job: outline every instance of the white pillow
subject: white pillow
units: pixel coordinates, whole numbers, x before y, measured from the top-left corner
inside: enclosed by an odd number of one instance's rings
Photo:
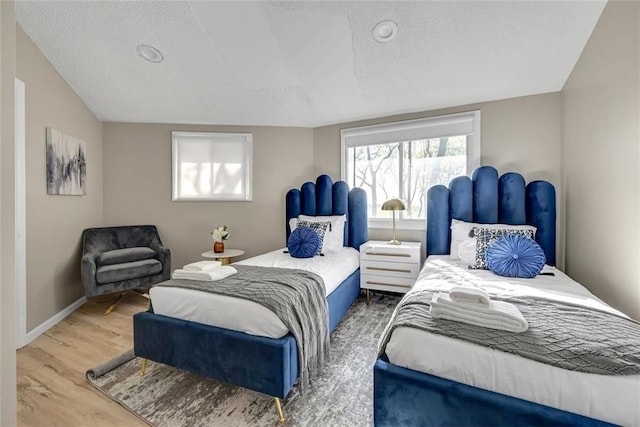
[[[450,259],[455,260],[460,260],[461,258],[459,254],[460,250],[460,246],[463,241],[468,240],[473,241],[473,246],[475,249],[475,237],[470,237],[469,235],[474,227],[479,227],[491,229],[517,229],[532,230],[535,238],[536,227],[529,225],[488,224],[483,224],[466,222],[452,218],[451,229]]]
[[[459,245],[458,249],[458,253],[459,259],[467,265],[471,266],[475,265],[476,257],[476,238],[466,239],[462,241]]]
[[[344,237],[344,224],[346,220],[346,215],[320,216],[313,216],[301,215],[297,218],[290,218],[289,225],[292,232],[297,226],[297,219],[312,222],[330,222],[331,225],[325,234],[322,247],[322,253],[328,254],[338,252],[339,249],[343,247]]]

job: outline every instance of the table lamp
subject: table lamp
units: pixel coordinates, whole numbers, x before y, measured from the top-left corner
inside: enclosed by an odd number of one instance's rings
[[[402,200],[395,198],[396,199],[391,199],[384,202],[381,209],[387,211],[393,211],[393,236],[392,240],[387,243],[395,245],[399,245],[402,243],[396,239],[396,233],[395,218],[396,214],[395,211],[400,211],[406,209],[404,202]]]

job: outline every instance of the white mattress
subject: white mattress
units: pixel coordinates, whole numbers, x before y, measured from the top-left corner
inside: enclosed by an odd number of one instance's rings
[[[387,356],[393,364],[485,389],[617,424],[628,426],[640,426],[640,375],[626,376],[610,376],[582,373],[563,369],[475,344],[412,328],[399,327],[393,333],[386,349]],[[459,261],[450,261],[447,256],[429,256],[414,287],[437,286],[446,291],[455,285],[449,280],[444,280],[443,271],[455,275],[460,285],[472,280],[492,292],[500,289],[502,293],[519,292],[524,288],[527,293],[555,299],[569,300],[619,313],[557,269],[547,266],[545,271],[553,271],[555,276],[539,276],[534,279],[506,279],[486,270],[469,270]]]
[[[168,287],[151,287],[150,297],[155,313],[172,317],[243,332],[254,335],[276,338],[280,338],[287,334],[288,330],[279,318],[269,309],[252,301],[193,290]],[[341,282],[359,268],[359,253],[356,249],[344,247],[336,253],[305,259],[295,259],[281,249],[235,263],[235,264],[286,268],[307,270],[317,274],[323,279],[325,286],[325,294],[328,295],[339,286]]]

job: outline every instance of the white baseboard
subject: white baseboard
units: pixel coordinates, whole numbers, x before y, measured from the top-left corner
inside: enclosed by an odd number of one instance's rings
[[[26,334],[23,340],[18,337],[18,349],[28,344],[34,340],[49,329],[54,326],[65,318],[79,307],[84,304],[87,300],[86,296],[84,296],[79,299],[68,306],[64,309]]]

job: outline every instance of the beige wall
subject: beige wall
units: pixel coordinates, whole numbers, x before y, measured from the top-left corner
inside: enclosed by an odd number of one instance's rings
[[[102,124],[63,79],[19,26],[16,33],[16,77],[25,82],[26,92],[26,212],[27,283],[27,331],[38,326],[83,296],[84,292],[80,279],[81,232],[84,228],[99,225],[103,223],[102,142]],[[61,196],[47,195],[46,189],[45,160],[45,127],[51,127],[86,141],[87,169],[87,196]]]
[[[561,162],[560,157],[562,129],[562,106],[560,93],[550,93],[430,111],[327,126],[314,129],[314,169],[316,173],[326,173],[335,178],[340,178],[340,129],[396,121],[413,119],[474,110],[481,110],[481,164],[495,166],[500,173],[515,171],[523,174],[527,180],[546,179],[555,185],[559,199],[561,179]],[[425,231],[415,231],[403,230],[398,233],[399,239],[420,241],[425,242]],[[562,223],[558,220],[558,265],[563,266]],[[390,239],[390,230],[370,230],[370,238],[386,240]]]
[[[13,1],[1,1],[0,6],[0,181],[1,185],[0,198],[0,363],[0,426],[16,426],[16,374],[15,331],[15,263],[14,248],[15,241],[14,222],[15,195],[14,186],[14,98],[15,56],[15,10]]]
[[[103,123],[104,153],[104,213],[105,225],[115,225],[148,223],[157,225],[164,244],[172,250],[172,268],[178,268],[186,263],[201,259],[199,254],[212,248],[210,232],[215,226],[228,225],[232,237],[225,243],[226,247],[243,249],[250,256],[285,246],[284,224],[285,194],[291,188],[313,178],[313,133],[311,129],[293,128],[238,126],[206,126],[154,124]],[[171,202],[171,130],[196,131],[247,132],[253,133],[253,202]]]
[[[640,40],[640,3],[610,1],[604,10],[579,60],[563,90],[563,185],[566,195],[566,267],[569,274],[607,302],[640,320],[640,228],[638,224],[640,208]]]

